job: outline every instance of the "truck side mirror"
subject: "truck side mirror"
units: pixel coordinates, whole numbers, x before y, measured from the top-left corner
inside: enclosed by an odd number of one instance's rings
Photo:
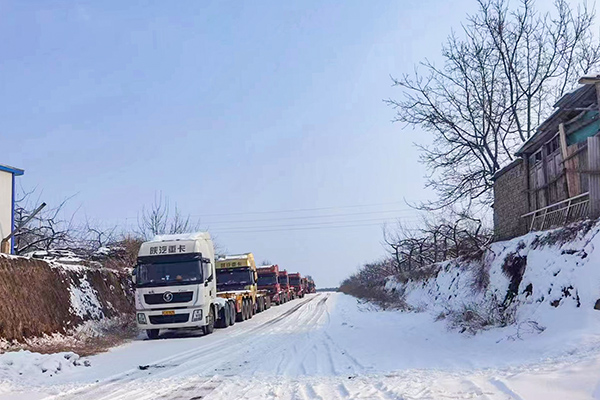
[[[132,282],[134,286],[136,285],[137,281],[137,268],[133,268],[131,275]]]

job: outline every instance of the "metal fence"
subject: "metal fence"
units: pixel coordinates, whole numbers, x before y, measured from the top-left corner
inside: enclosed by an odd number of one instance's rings
[[[571,222],[588,218],[590,210],[589,201],[589,192],[587,192],[539,209],[535,211],[522,215],[522,218],[526,219],[530,231],[543,230],[552,228],[562,226]]]

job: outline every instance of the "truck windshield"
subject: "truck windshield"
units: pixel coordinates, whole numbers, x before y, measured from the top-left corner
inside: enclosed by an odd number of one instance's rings
[[[278,283],[277,278],[275,275],[270,275],[272,276],[259,276],[258,279],[258,284],[259,286],[270,285],[274,285]]]
[[[286,277],[281,277],[280,275],[279,279],[279,283],[283,286],[287,286],[289,281]]]
[[[290,278],[289,280],[291,285],[295,285],[296,286],[300,285],[300,278]]]
[[[202,275],[199,260],[165,263],[143,264],[138,265],[137,282],[137,286],[150,286],[155,285],[160,286],[182,284],[188,284],[197,283],[202,280]]]
[[[253,284],[251,273],[247,270],[245,271],[217,270],[217,283],[218,287],[229,286],[242,286],[249,285]]]

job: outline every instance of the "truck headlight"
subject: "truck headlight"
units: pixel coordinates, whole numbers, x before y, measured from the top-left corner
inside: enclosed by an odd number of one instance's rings
[[[202,309],[196,309],[198,310],[194,310],[192,316],[192,322],[194,322],[202,320]]]
[[[146,317],[144,313],[139,313],[138,312],[137,317],[138,324],[147,324],[147,322]]]

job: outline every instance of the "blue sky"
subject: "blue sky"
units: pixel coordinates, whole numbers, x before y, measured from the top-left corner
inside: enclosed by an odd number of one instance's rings
[[[211,2],[205,1],[158,2],[0,2],[0,55],[0,163],[26,169],[19,182],[26,188],[37,187],[49,205],[75,194],[70,206],[78,210],[78,219],[90,218],[104,225],[132,226],[142,207],[151,203],[157,193],[163,193],[184,212],[196,216],[217,235],[219,243],[231,252],[253,251],[259,260],[267,259],[287,269],[312,274],[320,286],[336,285],[363,262],[382,257],[381,222],[399,217],[414,221],[415,215],[403,201],[417,202],[432,195],[423,189],[425,173],[412,142],[428,143],[425,134],[390,122],[394,114],[381,99],[400,96],[399,90],[391,88],[390,76],[412,71],[415,64],[426,57],[437,61],[442,41],[476,6],[475,1],[422,1],[418,2],[392,1]],[[280,213],[272,211],[323,208],[338,208]],[[306,229],[309,222],[319,222],[318,229]],[[248,232],[233,232],[235,227],[248,227]],[[273,221],[231,222],[257,219]]]

